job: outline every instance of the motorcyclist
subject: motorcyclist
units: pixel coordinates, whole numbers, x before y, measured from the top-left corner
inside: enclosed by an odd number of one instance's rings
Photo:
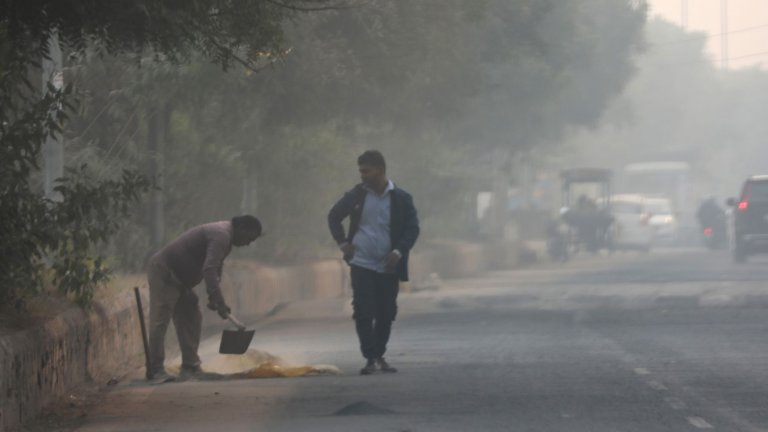
[[[595,200],[585,195],[581,195],[577,200],[575,207],[563,215],[563,220],[569,225],[576,229],[578,239],[578,243],[582,244],[588,251],[595,252],[600,248],[606,230],[612,221],[609,215],[604,214],[598,206]]]
[[[709,247],[720,247],[725,243],[726,233],[726,218],[725,211],[719,205],[714,196],[708,196],[700,205],[697,211],[697,217],[701,228],[704,233],[704,237],[705,241]]]

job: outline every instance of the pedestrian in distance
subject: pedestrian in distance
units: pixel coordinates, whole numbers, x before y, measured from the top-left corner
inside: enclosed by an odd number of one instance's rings
[[[345,261],[350,265],[351,281],[353,293],[353,316],[362,354],[367,363],[359,372],[365,376],[378,371],[392,373],[397,371],[384,358],[391,332],[392,324],[396,317],[399,282],[408,280],[408,257],[420,233],[417,212],[410,194],[396,186],[387,176],[385,159],[379,151],[371,150],[360,155],[357,162],[362,182],[346,193],[331,209],[328,216],[328,223],[331,234],[343,253]],[[345,235],[343,221],[349,217],[349,227]]]
[[[232,220],[209,223],[195,227],[187,231],[152,256],[148,264],[148,277],[150,301],[149,340],[150,363],[148,377],[155,383],[172,381],[176,378],[168,374],[164,368],[165,354],[164,342],[169,322],[173,320],[182,356],[181,376],[186,378],[202,373],[198,351],[202,328],[202,314],[193,288],[204,280],[208,297],[208,308],[217,312],[222,319],[227,319],[231,310],[227,305],[221,292],[220,283],[224,261],[233,247],[248,246],[262,234],[261,222],[252,215],[235,216]]]

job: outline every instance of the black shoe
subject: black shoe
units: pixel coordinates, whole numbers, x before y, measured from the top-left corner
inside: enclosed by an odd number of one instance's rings
[[[367,362],[366,366],[360,370],[360,374],[363,375],[370,375],[376,373],[377,370],[375,361],[371,359],[370,358]]]
[[[168,374],[165,370],[161,370],[152,374],[151,378],[148,378],[149,383],[153,385],[157,385],[176,381],[176,377]]]
[[[186,380],[190,379],[197,378],[204,374],[202,368],[198,365],[194,366],[181,366],[180,372],[178,376],[179,380]]]
[[[376,360],[376,361],[381,371],[385,373],[396,373],[397,369],[388,364],[384,358],[383,357]]]
[[[205,371],[199,366],[182,366],[179,376],[179,380],[215,381],[218,380],[222,380],[226,378],[226,376],[222,374],[214,372],[209,372]]]

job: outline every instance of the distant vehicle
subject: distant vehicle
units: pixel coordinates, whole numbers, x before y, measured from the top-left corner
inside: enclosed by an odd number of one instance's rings
[[[612,244],[615,249],[632,249],[646,251],[650,251],[654,240],[654,228],[650,225],[651,215],[646,200],[642,195],[630,194],[623,194],[621,195],[614,195],[611,199],[611,213],[614,219],[614,225],[612,231]]]
[[[746,261],[752,255],[759,253],[768,253],[768,175],[749,177],[745,182],[739,199],[729,198],[726,203],[733,208],[731,243],[734,261],[741,263]]]
[[[649,223],[654,231],[654,239],[656,242],[671,243],[677,238],[678,232],[678,221],[673,208],[671,200],[665,197],[646,197],[645,201],[650,218]]]
[[[699,221],[703,243],[708,248],[713,250],[726,248],[728,236],[727,231],[727,216],[725,211],[718,205],[717,201],[714,197],[710,197],[702,202],[697,212],[697,217]]]
[[[693,193],[691,180],[692,168],[687,162],[679,161],[654,161],[628,164],[623,168],[619,190],[623,193],[632,194],[639,194],[647,196],[666,196],[671,202],[672,208],[676,209],[677,235],[678,241],[692,244],[698,238],[697,234],[698,230],[695,218],[695,204],[692,200]]]
[[[727,247],[727,231],[725,228],[725,223],[721,226],[706,226],[702,228],[702,236],[704,245],[710,250],[723,249]]]
[[[613,222],[610,212],[611,183],[613,174],[611,170],[598,168],[580,168],[561,171],[562,193],[562,204],[560,220],[568,226],[568,249],[576,252],[584,250],[594,254],[601,249],[611,249],[610,228]]]

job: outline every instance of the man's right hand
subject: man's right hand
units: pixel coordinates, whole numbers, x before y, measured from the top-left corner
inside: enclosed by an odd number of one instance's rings
[[[340,249],[343,253],[345,257],[349,256],[350,257],[354,254],[355,248],[354,244],[350,243],[345,243],[341,245],[340,244]]]

